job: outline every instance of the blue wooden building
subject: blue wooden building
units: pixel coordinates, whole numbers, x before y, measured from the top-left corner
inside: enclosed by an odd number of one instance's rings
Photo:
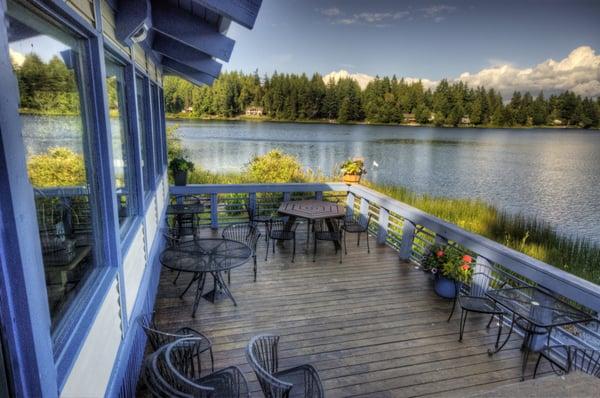
[[[56,397],[133,396],[146,340],[133,322],[137,315],[153,308],[159,273],[157,258],[163,244],[158,229],[163,221],[169,189],[166,173],[166,144],[162,81],[164,74],[176,74],[196,84],[211,84],[231,55],[235,42],[226,35],[232,21],[248,29],[253,28],[262,0],[0,0],[0,218],[0,342],[0,396]],[[55,171],[50,179],[47,167]]]

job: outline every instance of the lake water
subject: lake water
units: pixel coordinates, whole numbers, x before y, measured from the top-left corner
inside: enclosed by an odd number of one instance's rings
[[[403,185],[416,192],[459,198],[479,198],[509,212],[531,215],[551,223],[564,233],[586,237],[600,242],[600,131],[553,129],[454,129],[419,127],[235,122],[198,122],[178,121],[167,124],[178,124],[181,137],[194,162],[211,171],[238,171],[256,154],[263,154],[276,147],[297,156],[304,165],[331,175],[342,161],[350,157],[359,156],[364,158],[368,169],[367,178],[376,182]]]
[[[331,175],[343,160],[357,156],[365,158],[369,179],[381,183],[404,185],[415,192],[452,197],[481,199],[509,212],[535,216],[554,225],[565,234],[578,235],[600,242],[600,132],[583,130],[541,129],[460,129],[384,126],[233,122],[199,122],[177,121],[180,135],[194,162],[211,171],[238,171],[255,155],[263,154],[276,147],[297,156],[304,165]],[[23,116],[25,141],[29,153],[44,152],[49,145],[63,145],[77,150],[81,149],[81,136],[77,118]]]

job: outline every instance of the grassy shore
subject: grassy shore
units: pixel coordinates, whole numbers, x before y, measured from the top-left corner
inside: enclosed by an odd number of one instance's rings
[[[600,284],[600,245],[585,239],[563,236],[549,225],[535,218],[523,216],[509,215],[482,201],[467,199],[457,199],[417,194],[403,187],[376,184],[366,181],[365,185],[380,192],[459,226],[467,230],[486,237],[595,283]],[[223,174],[200,170],[191,173],[190,182],[201,184],[232,184],[265,182],[253,179],[245,172]],[[305,182],[322,181],[323,177],[313,175]]]

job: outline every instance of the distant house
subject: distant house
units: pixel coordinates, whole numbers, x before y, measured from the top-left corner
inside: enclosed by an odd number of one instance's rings
[[[245,115],[250,116],[263,116],[263,107],[258,107],[252,106],[245,109]]]
[[[557,125],[558,126],[563,124],[563,121],[560,119],[554,119],[552,122],[553,125]]]
[[[435,114],[432,112],[431,111],[429,118],[427,119],[431,122],[433,122],[435,119]]]
[[[414,114],[410,113],[404,113],[403,116],[403,122],[406,123],[416,123],[416,118]]]
[[[471,124],[470,117],[465,115],[465,116],[462,117],[460,121],[461,124]]]

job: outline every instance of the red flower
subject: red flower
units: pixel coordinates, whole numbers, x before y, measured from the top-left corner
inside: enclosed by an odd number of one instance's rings
[[[462,258],[465,263],[471,263],[473,261],[472,257],[468,255],[464,255]]]
[[[462,268],[463,271],[468,271],[470,268],[471,267],[467,264],[463,264],[461,268]]]
[[[436,253],[436,255],[438,258],[443,257],[445,253],[441,250],[438,250]]]

